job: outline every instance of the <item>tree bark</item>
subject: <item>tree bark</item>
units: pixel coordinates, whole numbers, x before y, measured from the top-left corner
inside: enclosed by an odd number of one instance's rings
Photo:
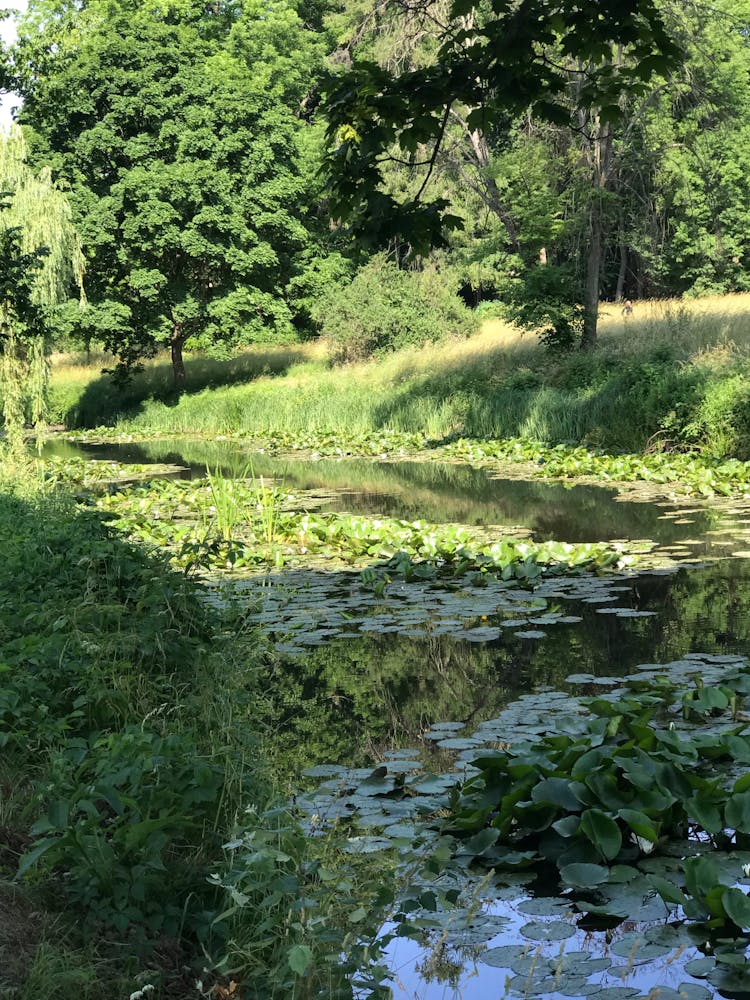
[[[615,301],[618,303],[622,302],[624,294],[624,289],[627,271],[628,255],[627,246],[623,239],[620,243],[620,264],[618,274],[615,296]]]
[[[602,196],[607,189],[613,173],[614,163],[613,136],[611,123],[602,123],[598,111],[590,115],[589,126],[588,154],[592,173],[592,197],[589,214],[589,247],[587,258],[584,297],[584,323],[581,344],[582,349],[590,349],[596,346],[601,273],[605,230],[604,206]]]
[[[596,345],[600,291],[600,280],[602,253],[603,231],[601,206],[598,200],[592,203],[590,214],[590,224],[589,247],[587,258],[585,287],[584,294],[584,321],[581,345],[583,349],[591,349]]]
[[[172,332],[170,340],[174,384],[175,388],[178,392],[182,392],[185,386],[186,378],[186,374],[182,352],[185,339],[183,329],[181,324],[175,323]]]

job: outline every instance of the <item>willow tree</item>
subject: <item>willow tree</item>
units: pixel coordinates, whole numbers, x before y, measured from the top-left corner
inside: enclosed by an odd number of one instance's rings
[[[78,285],[80,303],[84,303],[83,285],[84,259],[65,195],[53,182],[48,167],[35,174],[26,161],[25,143],[20,129],[15,128],[0,136],[0,386],[8,451],[12,457],[19,458],[23,452],[23,431],[27,409],[40,439],[46,416],[46,401],[49,378],[47,329],[51,311],[69,298],[72,284]]]

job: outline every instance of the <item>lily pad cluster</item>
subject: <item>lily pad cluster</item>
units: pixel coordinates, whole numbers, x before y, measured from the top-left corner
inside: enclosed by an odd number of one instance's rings
[[[557,542],[516,541],[503,538],[489,545],[484,540],[487,533],[461,526],[300,510],[305,501],[268,484],[239,480],[221,480],[221,489],[213,479],[195,482],[160,480],[140,488],[121,491],[97,499],[97,507],[113,514],[118,529],[139,540],[169,549],[176,564],[186,568],[234,570],[261,565],[275,565],[336,559],[341,564],[368,565],[383,564],[377,574],[366,576],[364,581],[378,591],[388,579],[399,575],[407,580],[440,576],[494,573],[505,579],[536,580],[548,571],[567,572],[583,569],[623,568],[634,560],[625,543],[572,544]]]
[[[750,463],[737,460],[718,461],[696,453],[667,454],[663,453],[613,455],[581,446],[573,447],[565,445],[550,447],[523,439],[509,439],[480,441],[462,439],[445,446],[446,454],[472,462],[498,461],[532,463],[538,476],[556,478],[592,477],[600,481],[628,482],[637,481],[670,485],[674,492],[708,497],[716,495],[727,496],[750,493]]]
[[[366,635],[417,638],[444,636],[471,643],[491,643],[500,639],[542,640],[552,628],[581,623],[580,604],[624,617],[652,617],[654,612],[634,609],[618,603],[632,593],[632,585],[621,577],[567,576],[543,578],[531,592],[516,581],[487,576],[478,587],[470,576],[455,587],[438,586],[431,579],[392,580],[377,593],[362,587],[360,575],[353,572],[332,574],[319,570],[286,570],[282,572],[232,579],[228,596],[219,578],[209,580],[214,599],[222,604],[230,594],[258,610],[251,610],[247,619],[274,637],[276,651],[291,656],[302,655],[307,648]]]
[[[678,995],[709,998],[715,993],[694,981],[697,977],[720,989],[749,989],[750,969],[746,954],[750,933],[750,776],[750,718],[743,713],[750,686],[747,662],[736,657],[696,654],[671,664],[648,664],[616,687],[608,678],[602,695],[588,698],[554,691],[528,695],[471,734],[462,723],[435,724],[423,739],[457,754],[452,772],[426,774],[416,748],[390,752],[376,770],[318,767],[309,774],[327,778],[303,803],[316,824],[348,824],[352,851],[391,851],[406,865],[420,859],[422,878],[416,903],[414,883],[397,916],[401,934],[420,938],[450,923],[453,910],[517,921],[516,912],[534,919],[484,935],[489,946],[478,961],[509,970],[511,995],[626,996],[641,996],[649,991],[620,984],[635,970],[673,952],[683,978],[668,988]],[[579,945],[584,926],[588,934],[626,922],[625,934],[611,931],[606,963],[590,948],[579,956],[556,947],[560,941]],[[531,885],[544,885],[547,897],[527,893]],[[551,897],[550,865],[560,886]],[[572,685],[588,684],[587,676],[571,675]],[[472,905],[466,900],[467,885],[475,892]]]

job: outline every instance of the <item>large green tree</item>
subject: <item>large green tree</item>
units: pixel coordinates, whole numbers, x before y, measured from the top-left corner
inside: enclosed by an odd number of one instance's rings
[[[183,346],[189,337],[199,335],[203,343],[224,340],[234,344],[291,332],[292,315],[283,293],[296,268],[296,256],[307,243],[305,181],[300,169],[300,104],[304,88],[300,67],[282,47],[296,34],[298,42],[306,28],[290,4],[272,4],[267,12],[258,2],[174,0],[31,0],[28,13],[21,21],[14,59],[17,86],[25,100],[19,121],[26,126],[34,159],[52,164],[53,173],[70,185],[70,196],[88,258],[90,311],[86,315],[87,333],[102,339],[126,368],[163,345],[170,345],[176,386],[184,384]],[[316,56],[313,46],[300,64],[309,66]]]
[[[456,168],[475,191],[502,222],[515,249],[523,242],[491,173],[492,144],[511,132],[521,113],[533,120],[562,123],[588,136],[594,188],[604,189],[613,122],[620,118],[624,101],[631,95],[645,93],[655,72],[668,70],[679,54],[665,32],[662,16],[654,0],[521,0],[496,0],[490,8],[470,0],[399,4],[433,41],[432,56],[425,65],[391,66],[383,60],[355,60],[350,70],[332,84],[328,99],[332,209],[364,237],[381,244],[407,233],[414,249],[421,250],[444,239],[446,229],[461,224],[446,198],[429,187],[447,147],[465,151],[454,160]],[[591,197],[587,285],[597,289],[601,255],[600,196]],[[404,197],[387,185],[387,172],[394,161],[423,172],[421,182]],[[584,339],[590,344],[595,337],[595,324],[588,318]],[[463,135],[462,147],[453,140],[452,127]],[[421,35],[417,27],[413,27],[410,38]]]

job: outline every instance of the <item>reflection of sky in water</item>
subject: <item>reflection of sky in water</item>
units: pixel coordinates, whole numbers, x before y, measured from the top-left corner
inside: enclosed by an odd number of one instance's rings
[[[427,954],[416,941],[404,937],[395,939],[387,949],[388,961],[394,975],[394,1000],[485,1000],[522,995],[506,987],[506,981],[516,976],[512,969],[487,966],[478,958],[467,962],[455,986],[437,982],[426,983],[416,968],[424,963]],[[588,983],[602,987],[629,987],[645,997],[656,987],[668,987],[676,991],[683,983],[689,983],[706,991],[704,995],[712,997],[720,995],[703,980],[696,979],[685,972],[684,964],[704,955],[694,947],[669,951],[664,957],[631,967],[624,977],[614,976],[611,970],[592,973]],[[579,929],[563,942],[540,945],[541,956],[555,960],[563,953],[584,951],[595,957],[606,957],[614,968],[626,970],[629,964],[627,959],[611,953],[609,949],[624,933],[639,925],[627,922],[609,933],[610,942],[605,941],[605,932],[587,932]],[[532,918],[516,912],[511,904],[495,903],[487,911],[509,917],[510,921],[502,932],[488,942],[487,949],[524,942],[519,929]],[[576,993],[544,993],[545,1000],[575,1000]],[[529,941],[530,953],[535,954],[536,942]],[[537,996],[531,991],[526,997]]]

